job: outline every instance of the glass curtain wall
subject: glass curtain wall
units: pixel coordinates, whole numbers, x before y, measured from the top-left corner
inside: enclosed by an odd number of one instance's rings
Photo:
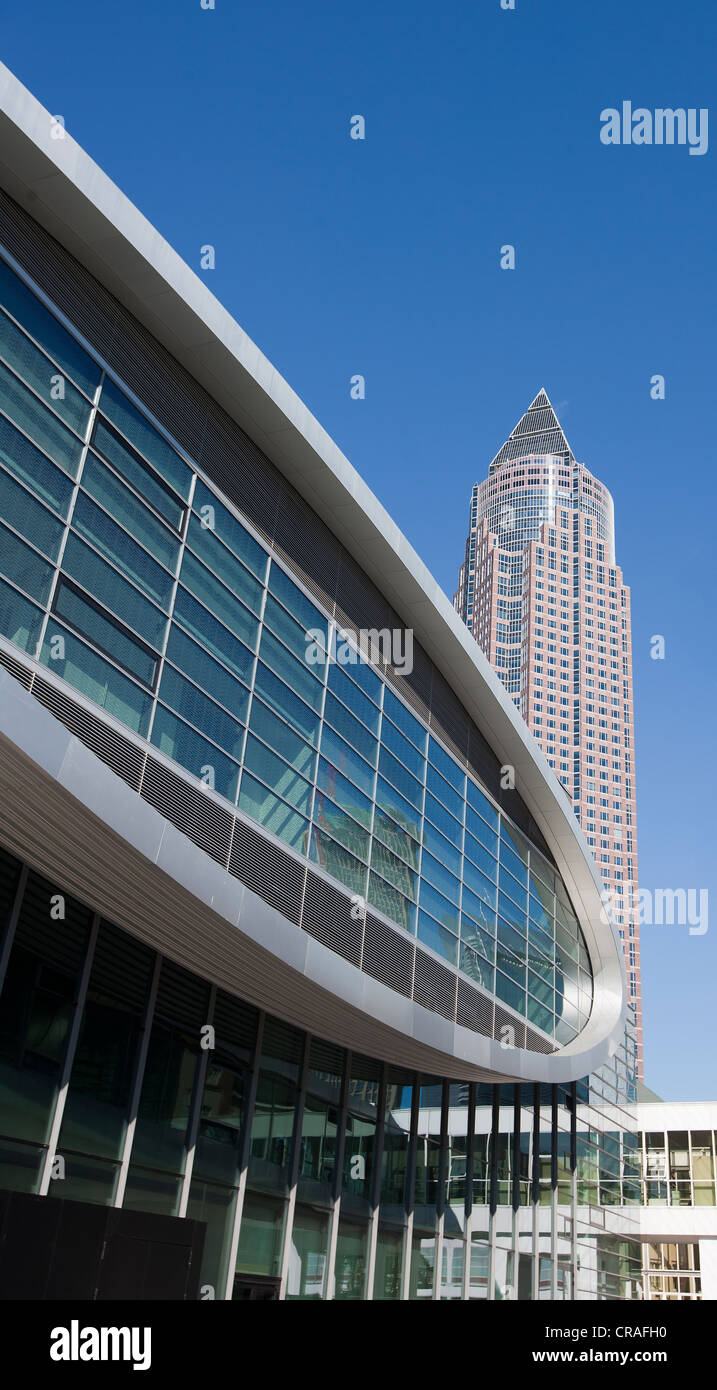
[[[146,740],[187,774],[318,867],[558,1043],[568,1042],[585,1026],[592,1004],[592,976],[582,934],[560,876],[356,648],[341,638],[326,658],[336,626],[198,472],[20,278],[0,258],[0,634],[140,739]]]
[[[639,1151],[619,1056],[604,1072],[572,1088],[476,1085],[421,1077],[323,1042],[258,1011],[152,951],[4,852],[0,856],[0,905],[6,967],[0,1001],[0,1161],[4,1188],[192,1218],[206,1223],[201,1297],[226,1298],[236,1286],[273,1285],[277,1295],[296,1299],[635,1298],[640,1285],[640,1253],[631,1212],[640,1197]],[[712,1134],[686,1138],[697,1184],[713,1161]],[[684,1135],[666,1137],[666,1162],[677,1165],[685,1151]],[[590,1218],[596,1196],[602,1212],[599,1225]],[[214,1030],[212,1046],[203,1046],[208,1024]]]
[[[715,1186],[715,1135],[714,1130],[646,1131],[639,1138],[640,1155],[643,1166],[643,1201],[645,1205],[700,1206],[715,1206],[716,1199]]]

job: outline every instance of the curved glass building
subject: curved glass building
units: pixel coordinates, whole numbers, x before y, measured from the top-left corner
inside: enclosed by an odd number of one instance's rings
[[[599,878],[565,795],[478,646],[402,535],[310,413],[222,307],[69,136],[54,140],[51,116],[3,69],[0,117],[0,742],[2,746],[0,1028],[0,1228],[7,1248],[32,1226],[37,1247],[26,1296],[52,1297],[61,1248],[63,1290],[120,1289],[130,1265],[113,1254],[134,1241],[148,1251],[144,1297],[339,1299],[637,1297],[641,1264],[629,1207],[640,1200],[624,970],[617,933],[601,907]],[[77,1223],[101,1223],[104,1253],[92,1256],[71,1237]],[[183,1252],[164,1273],[156,1249],[168,1242]]]

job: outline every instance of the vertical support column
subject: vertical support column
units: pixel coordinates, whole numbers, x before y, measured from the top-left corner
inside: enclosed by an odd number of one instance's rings
[[[35,652],[40,653],[45,639],[60,578],[60,569],[62,565],[84,472],[88,451],[89,441],[92,437],[97,414],[101,390],[105,380],[105,372],[103,368],[93,396],[85,433],[77,472],[74,480],[71,498],[65,519],[64,528],[56,558],[48,598],[41,622]]]
[[[540,1119],[541,1115],[539,1083],[535,1083],[533,1090],[533,1121],[531,1195],[533,1243],[531,1277],[531,1299],[536,1302],[539,1297],[540,1259]]]
[[[551,1299],[556,1302],[558,1295],[557,1229],[558,1207],[558,1090],[557,1085],[553,1084],[552,1088],[551,1109]]]
[[[511,1298],[518,1300],[519,1256],[520,1171],[521,1107],[521,1087],[518,1082],[514,1087],[512,1150],[511,1158],[512,1162],[511,1204],[512,1208],[512,1225],[513,1267],[511,1283]]]
[[[464,1239],[464,1264],[462,1297],[465,1302],[470,1296],[470,1288],[472,1253],[473,1201],[473,1191],[475,1156],[475,1130],[476,1086],[474,1082],[469,1084],[467,1115],[467,1141]]]
[[[197,482],[197,475],[193,467],[190,476],[190,484],[185,511],[180,533],[180,550],[174,578],[171,587],[168,612],[173,614],[175,606],[181,570],[184,556],[187,535],[192,514],[192,508]],[[167,622],[164,637],[159,654],[159,659],[155,676],[155,694],[160,685],[164,669],[166,655],[170,637],[171,624]],[[154,722],[157,712],[157,702],[156,697],[152,703],[146,736],[148,742],[151,738]]]
[[[257,1031],[251,1065],[250,1081],[245,1103],[239,1166],[239,1178],[236,1196],[232,1232],[230,1239],[227,1263],[227,1276],[223,1296],[225,1302],[232,1299],[240,1232],[250,1153],[251,1133],[256,1097],[262,1050],[265,1015],[262,1011],[258,1019]]]
[[[158,953],[155,958],[154,968],[142,1028],[142,1035],[136,1067],[128,1121],[126,1130],[114,1203],[114,1207],[121,1208],[123,1204],[133,1143],[153,1020],[162,962],[162,958]]]
[[[417,1159],[418,1125],[420,1102],[420,1077],[415,1075],[412,1096],[408,1160],[406,1178],[406,1209],[407,1215],[404,1242],[404,1255],[402,1299],[407,1302],[410,1298],[410,1284],[415,1201],[415,1183]]]
[[[488,1300],[495,1301],[496,1239],[497,1188],[497,1163],[500,1122],[500,1087],[494,1084],[493,1091],[491,1134],[489,1148],[489,1243]]]
[[[95,914],[92,921],[86,953],[75,1004],[69,1039],[48,1140],[47,1148],[38,1190],[38,1195],[47,1196],[52,1175],[52,1166],[59,1137],[85,1002],[99,926],[99,914]]]
[[[571,1109],[570,1144],[571,1191],[571,1280],[572,1284],[571,1293],[571,1300],[577,1299],[578,1252],[578,1223],[577,1156],[577,1085],[574,1081],[570,1086]]]
[[[332,1186],[332,1209],[330,1219],[325,1300],[333,1301],[335,1292],[335,1270],[340,1214],[347,1114],[348,1091],[351,1068],[351,1053],[347,1052],[345,1058],[339,1114],[335,1168]]]
[[[377,1124],[375,1141],[374,1168],[371,1187],[371,1212],[369,1228],[369,1246],[367,1266],[367,1277],[366,1300],[372,1300],[375,1271],[381,1184],[381,1178],[387,1084],[387,1065],[383,1063],[379,1087]]]
[[[28,876],[28,865],[23,863],[19,876],[18,883],[0,957],[0,995],[2,994],[9,958],[11,952]]]
[[[291,1152],[289,1170],[289,1187],[281,1262],[281,1279],[279,1299],[285,1300],[296,1199],[300,1153],[300,1145],[303,1120],[308,1065],[311,1042],[311,1035],[307,1033],[305,1037],[300,1073],[298,1094],[292,1132]]]
[[[181,1218],[186,1217],[196,1148],[196,1142],[198,1131],[210,1049],[202,1048],[198,1066],[188,1128],[185,1167],[177,1215]],[[217,989],[213,984],[210,989],[207,1024],[211,1025],[213,1021]]]
[[[442,1281],[442,1261],[445,1215],[447,1200],[448,1121],[449,1105],[449,1082],[444,1080],[442,1085],[441,1100],[440,1140],[436,1209],[437,1213],[436,1228],[433,1290],[433,1300],[440,1300]]]

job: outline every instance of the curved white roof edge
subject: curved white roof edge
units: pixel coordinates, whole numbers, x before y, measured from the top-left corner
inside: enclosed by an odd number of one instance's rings
[[[297,396],[199,278],[70,136],[53,138],[53,118],[4,65],[0,64],[0,182],[21,206],[102,282],[248,433],[316,511],[398,611],[452,687],[502,763],[515,769],[515,784],[551,849],[581,922],[594,973],[595,1003],[588,1026],[555,1060],[580,1054],[594,1066],[598,1047],[604,1060],[622,1040],[627,1012],[626,972],[617,929],[601,919],[601,878],[566,795],[491,666],[431,574],[360,476]]]

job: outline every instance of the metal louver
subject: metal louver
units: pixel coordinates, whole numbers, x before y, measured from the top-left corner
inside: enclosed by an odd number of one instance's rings
[[[308,933],[354,965],[360,967],[363,945],[363,922],[351,916],[350,903],[341,892],[309,870],[307,876],[305,896],[301,924]]]
[[[56,687],[36,674],[31,693],[69,730],[104,763],[136,791],[140,786],[146,755],[132,743],[108,725],[74,702]]]
[[[196,787],[148,755],[141,786],[141,796],[157,809],[216,861],[226,867],[232,827],[232,816]]]
[[[228,871],[296,925],[300,924],[306,865],[288,855],[259,831],[236,819]]]

